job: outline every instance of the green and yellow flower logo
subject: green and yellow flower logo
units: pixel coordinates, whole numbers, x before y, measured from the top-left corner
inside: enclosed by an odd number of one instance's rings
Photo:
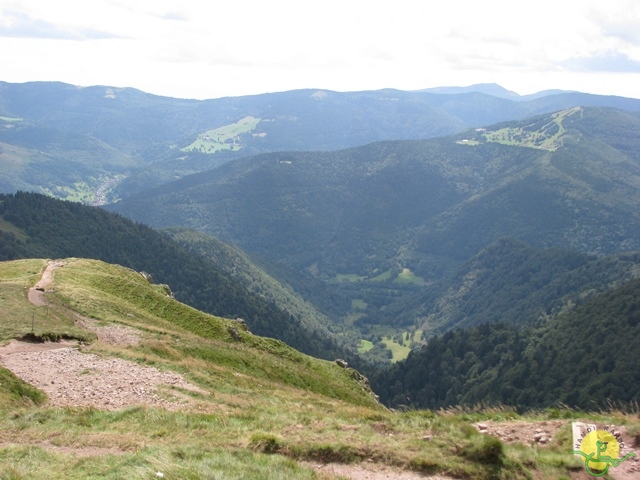
[[[631,456],[637,456],[632,451],[620,459],[620,444],[614,435],[610,432],[606,430],[593,430],[586,434],[582,439],[579,450],[572,451],[572,453],[581,455],[583,457],[586,470],[590,475],[598,477],[606,474],[611,466],[616,467]]]

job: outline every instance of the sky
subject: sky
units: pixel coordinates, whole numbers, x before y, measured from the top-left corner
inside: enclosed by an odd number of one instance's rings
[[[390,0],[225,0],[0,0],[0,81],[16,83],[31,81],[59,81],[81,86],[100,85],[135,88],[158,95],[200,99],[249,95],[306,88],[348,91],[387,89],[416,90],[440,86],[465,86],[478,83],[495,83],[522,95],[548,89],[560,89],[640,98],[640,2],[636,0],[541,0],[526,2],[510,0]]]

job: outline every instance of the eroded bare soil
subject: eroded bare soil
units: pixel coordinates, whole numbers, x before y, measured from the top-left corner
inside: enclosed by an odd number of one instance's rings
[[[173,372],[163,372],[153,367],[143,366],[127,360],[101,357],[95,354],[82,352],[76,342],[54,342],[34,343],[15,340],[0,348],[0,364],[24,380],[47,393],[50,406],[83,406],[111,410],[138,405],[146,405],[172,409],[183,408],[190,404],[188,396],[181,394],[181,391],[208,393],[184,380],[182,376]],[[101,342],[112,345],[125,346],[138,344],[141,339],[140,332],[130,327],[114,325],[100,326],[94,320],[75,314],[76,323],[95,332]],[[29,299],[34,305],[47,305],[46,291],[52,283],[54,271],[67,263],[61,261],[50,261],[40,280],[28,293]]]

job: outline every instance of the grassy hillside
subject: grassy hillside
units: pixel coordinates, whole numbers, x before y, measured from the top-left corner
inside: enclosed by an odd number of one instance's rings
[[[35,309],[46,321],[36,323],[35,333],[40,335],[52,328],[68,328],[68,337],[74,337],[84,329],[69,322],[79,314],[90,316],[101,326],[127,327],[139,331],[140,343],[126,346],[94,339],[93,332],[85,330],[82,352],[179,373],[203,391],[193,392],[170,390],[184,399],[183,408],[175,410],[138,406],[112,410],[52,406],[45,396],[0,367],[0,477],[25,479],[154,478],[307,479],[335,477],[312,471],[302,460],[355,463],[366,468],[374,465],[451,475],[457,478],[559,478],[583,468],[580,461],[567,453],[571,447],[569,420],[547,445],[533,449],[520,444],[507,444],[477,432],[470,424],[484,420],[537,422],[550,418],[546,413],[523,417],[506,408],[484,412],[391,412],[376,404],[371,395],[357,382],[352,371],[332,363],[307,357],[276,341],[240,332],[239,338],[228,333],[234,322],[198,312],[167,297],[165,291],[131,270],[93,260],[66,259],[67,264],[54,271],[52,292],[47,293],[52,305]],[[1,342],[23,332],[21,316],[35,308],[27,302],[24,291],[37,281],[46,263],[40,259],[0,263],[0,291],[3,309]],[[566,413],[568,418],[584,418],[632,426],[639,421],[634,415]]]
[[[302,354],[278,340],[257,336],[244,331],[237,326],[237,322],[208,315],[170,298],[161,286],[152,285],[139,273],[108,264],[90,260],[77,260],[56,271],[55,297],[74,311],[102,321],[127,324],[139,328],[164,330],[168,337],[174,331],[187,332],[212,342],[205,347],[197,341],[189,342],[183,347],[176,347],[179,351],[183,349],[192,355],[213,358],[222,355],[215,363],[232,365],[246,373],[286,385],[305,388],[314,392],[356,403],[370,406],[374,404],[372,398],[361,389],[356,389],[348,370],[342,369],[332,362],[317,360]],[[236,329],[239,338],[233,337],[231,329]],[[157,353],[161,356],[163,352],[160,348]],[[164,354],[172,356],[167,350]]]

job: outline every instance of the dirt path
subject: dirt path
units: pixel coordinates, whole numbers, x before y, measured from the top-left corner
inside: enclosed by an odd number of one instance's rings
[[[49,261],[47,266],[39,282],[33,287],[28,290],[28,300],[36,306],[42,306],[47,305],[47,299],[46,301],[45,291],[49,288],[53,281],[53,272],[58,268],[65,266],[67,262],[59,260],[54,261]]]
[[[87,406],[111,410],[137,405],[148,405],[171,409],[186,408],[192,405],[190,398],[178,390],[202,393],[208,393],[185,381],[182,376],[172,372],[164,372],[152,367],[146,367],[127,360],[112,358],[104,358],[94,354],[80,352],[78,342],[72,341],[36,343],[14,340],[0,348],[0,364],[22,379],[47,393],[50,406]],[[141,333],[134,328],[116,325],[101,326],[94,320],[72,312],[78,325],[93,331],[102,343],[124,347],[138,344],[141,340]],[[38,306],[48,305],[46,294],[53,282],[54,271],[67,265],[65,261],[50,261],[40,280],[28,293],[29,301]]]
[[[77,347],[79,342],[73,341],[63,340],[59,342],[46,342],[42,343],[38,342],[32,342],[13,340],[6,345],[0,347],[0,360],[3,356],[16,353],[35,352],[53,350],[62,348]]]

